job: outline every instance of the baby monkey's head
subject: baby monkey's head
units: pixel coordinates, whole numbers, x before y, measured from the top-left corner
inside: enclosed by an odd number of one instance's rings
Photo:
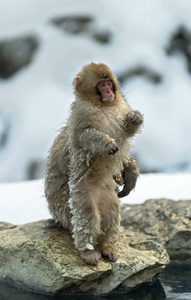
[[[91,64],[84,66],[75,78],[74,83],[75,93],[77,97],[83,100],[90,101],[96,105],[101,106],[110,106],[114,105],[118,98],[117,94],[119,91],[119,83],[116,77],[106,65],[100,63],[100,64],[91,63]]]

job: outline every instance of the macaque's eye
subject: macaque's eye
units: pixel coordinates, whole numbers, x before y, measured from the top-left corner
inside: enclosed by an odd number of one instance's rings
[[[101,88],[102,87],[104,87],[105,83],[102,81],[100,81],[97,86]]]
[[[107,81],[108,86],[113,86],[113,84],[111,80]]]

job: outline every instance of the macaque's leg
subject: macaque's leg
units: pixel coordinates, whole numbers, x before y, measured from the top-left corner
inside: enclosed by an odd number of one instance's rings
[[[101,254],[95,251],[94,247],[97,241],[97,237],[100,233],[100,215],[97,206],[97,194],[95,189],[93,190],[86,180],[84,180],[74,188],[72,195],[72,199],[70,200],[70,204],[71,212],[73,216],[71,221],[74,241],[75,246],[80,252],[82,257],[88,264],[97,265],[97,263],[101,257]]]
[[[124,168],[122,172],[123,182],[123,190],[118,193],[118,197],[121,198],[129,194],[134,187],[135,187],[137,180],[137,179],[139,175],[139,169],[137,164],[135,160],[131,157],[130,156],[127,162],[128,163],[124,163]]]
[[[47,195],[49,210],[54,219],[56,223],[61,223],[64,228],[71,228],[71,216],[70,209],[68,201],[69,197],[69,189],[68,184],[65,184],[61,186],[60,185],[59,189],[54,188],[46,193]],[[53,189],[53,193],[52,191]]]
[[[120,219],[120,214],[119,201],[113,188],[112,187],[105,190],[103,197],[102,195],[102,203],[100,207],[100,212],[102,220],[101,225],[102,231],[105,233],[99,237],[98,240],[98,244],[96,249],[104,256],[108,257],[109,260],[114,262],[117,260],[117,256],[113,250],[111,246],[108,246],[117,239],[119,227]]]

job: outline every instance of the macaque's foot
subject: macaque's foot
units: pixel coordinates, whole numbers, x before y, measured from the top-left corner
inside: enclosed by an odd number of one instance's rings
[[[111,155],[116,153],[119,149],[116,142],[115,141],[114,139],[113,141],[109,142],[106,147],[106,151],[109,152],[107,153]]]
[[[132,125],[138,125],[142,124],[143,120],[143,118],[142,114],[138,111],[133,111],[128,114],[128,118]]]
[[[101,254],[106,257],[108,257],[109,260],[113,262],[116,262],[117,261],[117,257],[115,253],[109,249],[105,248],[101,249],[100,250]]]
[[[129,185],[125,184],[123,187],[123,189],[119,192],[117,193],[119,194],[117,194],[119,198],[122,198],[126,196],[130,193],[132,189]]]
[[[96,266],[97,265],[99,260],[101,259],[101,253],[97,251],[93,250],[84,250],[86,251],[81,251],[80,256],[81,254],[81,256],[85,261],[88,265],[89,264]]]

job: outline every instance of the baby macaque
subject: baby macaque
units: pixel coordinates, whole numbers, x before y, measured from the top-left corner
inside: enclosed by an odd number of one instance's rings
[[[130,148],[130,139],[139,131],[144,119],[141,113],[131,109],[120,90],[117,78],[106,65],[92,63],[83,67],[81,71],[74,80],[75,101],[73,102],[67,124],[61,131],[50,150],[46,168],[45,185],[45,192],[51,214],[56,222],[61,224],[65,228],[71,230],[75,245],[80,252],[81,256],[87,264],[96,265],[103,255],[113,262],[117,261],[117,257],[110,245],[117,239],[120,220],[120,212],[119,197],[125,197],[135,186],[139,171],[136,162],[128,155]],[[117,190],[119,185],[124,185],[122,191]]]

